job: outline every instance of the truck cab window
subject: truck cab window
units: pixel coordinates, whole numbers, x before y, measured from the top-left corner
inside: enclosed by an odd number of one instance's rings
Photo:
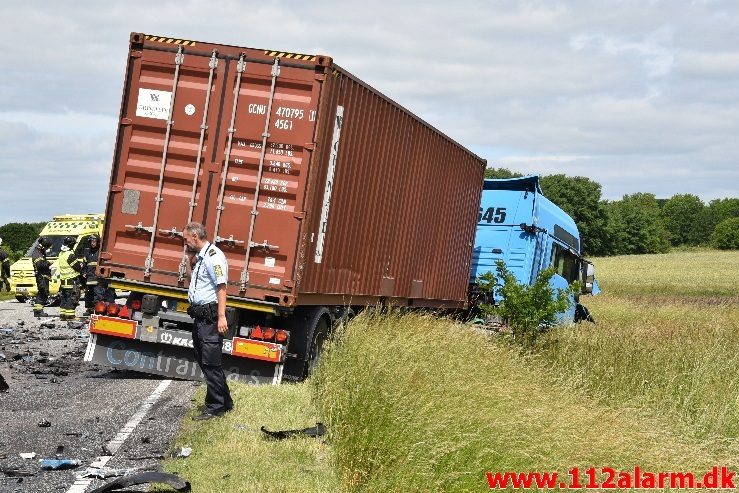
[[[569,250],[557,244],[553,244],[553,265],[556,273],[562,276],[569,283],[579,280],[580,274],[578,266],[578,258]]]

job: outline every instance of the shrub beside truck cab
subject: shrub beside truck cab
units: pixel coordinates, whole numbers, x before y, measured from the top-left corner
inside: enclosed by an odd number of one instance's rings
[[[573,219],[542,194],[539,175],[511,179],[485,179],[478,219],[470,278],[471,292],[476,293],[476,281],[479,276],[488,272],[496,273],[496,264],[500,259],[521,284],[532,285],[541,271],[551,266],[555,266],[555,273],[550,282],[554,289],[565,289],[576,280],[582,284],[581,294],[597,294],[599,290],[595,277],[594,265],[581,256],[581,244],[579,232]],[[572,299],[568,310],[557,315],[560,323],[575,322],[579,295]],[[498,293],[494,293],[495,301],[500,301]]]
[[[68,236],[74,237],[76,241],[74,249],[75,253],[81,255],[87,243],[87,238],[93,234],[101,234],[103,227],[103,214],[68,214],[55,216],[44,226],[39,236],[48,239],[52,245],[46,252],[47,258],[51,264],[52,278],[49,285],[50,298],[57,295],[60,285],[57,259],[61,250],[63,239]],[[11,265],[11,290],[19,302],[24,302],[38,294],[31,254],[37,247],[38,237],[23,257]]]

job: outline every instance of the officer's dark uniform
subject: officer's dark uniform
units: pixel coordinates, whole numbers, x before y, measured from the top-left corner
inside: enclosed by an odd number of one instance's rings
[[[0,290],[2,292],[3,284],[8,292],[10,291],[10,285],[9,281],[10,273],[10,262],[7,254],[4,249],[0,246]],[[0,245],[3,243],[0,240]]]
[[[187,312],[194,320],[193,340],[196,359],[204,374],[207,386],[205,401],[205,414],[218,415],[231,409],[233,404],[222,367],[222,354],[223,336],[217,331],[218,309],[216,290],[218,285],[227,283],[228,266],[222,250],[207,242],[195,257],[189,288],[190,307]]]
[[[60,316],[61,320],[71,320],[75,318],[75,310],[78,303],[78,280],[79,274],[82,270],[82,259],[76,256],[71,249],[75,246],[75,238],[71,237],[66,237],[63,241],[63,247],[58,260],[60,280]]]
[[[49,290],[49,282],[51,278],[51,266],[46,257],[46,249],[51,245],[48,240],[41,238],[38,243],[31,256],[34,270],[37,289],[37,293],[33,309],[34,316],[44,316],[43,308],[46,304],[48,300]]]

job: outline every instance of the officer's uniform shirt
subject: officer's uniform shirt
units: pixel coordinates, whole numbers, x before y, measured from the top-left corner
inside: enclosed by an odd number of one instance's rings
[[[216,289],[218,285],[227,283],[228,267],[225,255],[219,248],[209,242],[207,242],[196,256],[196,262],[192,269],[190,284],[188,293],[190,304],[195,305],[201,305],[217,301]]]

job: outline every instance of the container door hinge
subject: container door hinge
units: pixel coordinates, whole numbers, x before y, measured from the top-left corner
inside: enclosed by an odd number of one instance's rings
[[[120,122],[120,125],[124,126],[128,126],[132,125],[132,119],[128,118],[122,118]]]

